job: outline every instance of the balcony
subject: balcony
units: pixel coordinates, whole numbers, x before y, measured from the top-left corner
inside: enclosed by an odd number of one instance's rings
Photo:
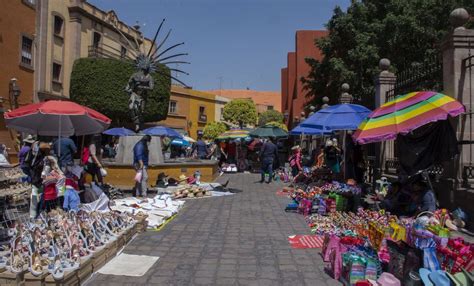
[[[125,55],[121,53],[121,51],[107,45],[95,46],[92,45],[88,47],[88,57],[97,58],[108,58],[122,60],[133,60],[132,58],[125,54]]]
[[[199,114],[198,121],[201,123],[207,123],[207,115],[203,114]]]

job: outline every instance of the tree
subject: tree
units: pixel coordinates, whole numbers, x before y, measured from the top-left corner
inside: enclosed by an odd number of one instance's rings
[[[203,137],[208,140],[215,140],[219,135],[223,133],[227,130],[227,126],[224,123],[220,122],[211,122],[207,124],[206,125],[203,130]]]
[[[130,118],[128,106],[128,96],[124,89],[130,76],[136,71],[132,62],[111,59],[83,58],[75,61],[71,77],[70,95],[72,100],[80,104],[85,105],[98,111],[111,118],[114,125],[119,125],[130,122]],[[155,82],[154,89],[148,93],[144,118],[146,122],[160,121],[166,119],[168,111],[171,83],[169,78],[156,73],[152,73]],[[161,66],[162,72],[170,73],[165,66]]]
[[[269,126],[275,126],[280,128],[286,131],[288,131],[288,129],[286,125],[282,122],[278,121],[271,121],[264,125]]]
[[[275,122],[279,122],[283,123],[284,119],[284,117],[282,113],[278,111],[274,110],[268,110],[259,115],[258,120],[258,124],[259,126],[263,126],[270,122],[274,121]]]
[[[254,125],[257,120],[257,112],[256,107],[253,101],[246,99],[235,99],[225,105],[223,112],[223,116],[225,120],[235,124],[239,124],[240,126],[245,125]]]
[[[321,104],[322,97],[326,96],[330,98],[330,104],[336,103],[340,93],[340,86],[345,82],[350,83],[352,95],[361,101],[365,106],[373,107],[374,84],[373,79],[379,72],[378,63],[381,58],[389,58],[394,72],[404,70],[413,65],[417,65],[432,60],[439,54],[437,47],[444,36],[451,28],[449,21],[449,15],[452,10],[458,7],[463,7],[472,13],[474,9],[474,2],[470,0],[439,1],[435,0],[366,0],[352,2],[345,12],[341,8],[336,7],[330,20],[326,25],[329,33],[327,37],[318,40],[316,44],[321,50],[324,57],[321,61],[307,58],[307,62],[312,68],[307,78],[301,78],[310,95],[315,97],[315,104]],[[473,25],[472,19],[469,25]]]

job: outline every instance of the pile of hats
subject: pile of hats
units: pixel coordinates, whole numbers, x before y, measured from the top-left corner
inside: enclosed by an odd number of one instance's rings
[[[206,190],[202,188],[197,185],[181,185],[183,186],[179,186],[173,194],[173,198],[175,199],[180,198],[197,198],[207,196],[211,196],[211,192]]]

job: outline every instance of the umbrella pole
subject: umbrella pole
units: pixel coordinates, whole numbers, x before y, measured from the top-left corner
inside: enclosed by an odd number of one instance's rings
[[[60,142],[61,136],[61,115],[59,115],[59,122],[58,126],[59,124],[58,140],[58,152],[57,157],[58,155],[58,162],[61,154],[61,146]]]

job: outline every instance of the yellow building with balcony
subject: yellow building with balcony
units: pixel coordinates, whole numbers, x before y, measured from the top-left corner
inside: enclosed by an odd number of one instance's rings
[[[202,131],[207,123],[215,121],[216,96],[210,93],[204,92],[183,87],[176,85],[172,85],[171,89],[170,104],[167,119],[158,123],[177,129],[181,129],[191,137],[195,139],[197,138],[198,131]]]

